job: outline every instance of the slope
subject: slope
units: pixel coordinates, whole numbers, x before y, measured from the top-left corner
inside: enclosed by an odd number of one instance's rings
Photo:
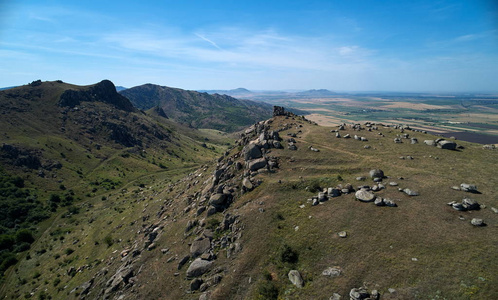
[[[77,86],[61,82],[47,82],[35,81],[28,85],[0,92],[0,127],[2,131],[0,138],[0,158],[2,223],[0,224],[1,258],[0,264],[13,257],[17,260],[30,257],[27,251],[38,245],[38,241],[29,239],[27,246],[21,239],[19,244],[3,243],[18,235],[19,230],[25,230],[35,238],[45,233],[53,235],[61,229],[60,219],[73,222],[73,217],[83,211],[93,211],[94,202],[105,202],[109,192],[122,191],[134,186],[142,186],[152,178],[160,178],[165,182],[176,176],[183,176],[191,169],[225,152],[227,138],[221,135],[211,136],[207,141],[205,133],[184,127],[153,112],[145,113],[134,108],[129,100],[118,94],[110,81],[105,80],[97,84],[89,86]],[[7,279],[0,276],[1,281],[15,278],[15,268],[9,268],[6,273]],[[2,273],[8,267],[2,265]],[[2,286],[2,295],[7,287]]]
[[[158,106],[162,108],[168,117],[170,117],[178,122],[197,128],[207,128],[225,131],[236,131],[248,126],[256,122],[266,119],[271,116],[271,106],[267,104],[263,103],[246,100],[241,100],[225,95],[202,93],[174,88],[150,84],[146,84],[121,91],[120,93],[129,99],[137,107],[141,109],[149,109]]]

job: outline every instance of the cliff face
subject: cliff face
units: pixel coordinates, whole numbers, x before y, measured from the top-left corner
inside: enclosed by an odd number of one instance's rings
[[[70,107],[74,107],[81,104],[81,102],[90,102],[99,101],[110,104],[124,111],[131,112],[135,110],[134,106],[127,98],[116,92],[116,88],[112,82],[108,80],[104,80],[90,87],[86,90],[66,90],[61,96],[58,104],[62,107],[66,106]]]

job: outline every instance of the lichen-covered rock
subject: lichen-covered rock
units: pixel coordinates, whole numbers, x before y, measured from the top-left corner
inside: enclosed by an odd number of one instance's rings
[[[214,262],[210,261],[204,260],[200,258],[196,258],[190,265],[186,272],[186,276],[189,277],[198,277],[209,271],[213,263]]]

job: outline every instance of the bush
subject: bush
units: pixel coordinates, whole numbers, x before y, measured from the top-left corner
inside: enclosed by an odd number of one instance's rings
[[[13,236],[5,234],[1,235],[0,236],[0,250],[5,250],[12,249],[15,242],[15,240]]]
[[[20,229],[22,230],[18,230],[15,235],[16,243],[28,243],[30,244],[34,242],[34,239],[32,234],[30,230],[26,229]]]
[[[274,282],[265,280],[266,281],[261,282],[258,287],[258,295],[259,295],[258,299],[278,299],[279,291],[277,287]]]
[[[70,248],[66,248],[68,249],[65,249],[65,254],[68,255],[72,254],[74,251],[74,250]]]
[[[112,246],[114,242],[111,235],[108,235],[104,238],[104,242],[108,245],[106,246],[110,247]]]
[[[299,255],[297,251],[293,249],[288,245],[284,245],[281,251],[281,253],[280,258],[282,262],[287,263],[295,263],[298,261],[299,257]]]

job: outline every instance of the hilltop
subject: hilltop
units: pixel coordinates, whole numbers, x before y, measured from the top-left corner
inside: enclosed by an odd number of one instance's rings
[[[350,294],[359,299],[380,294],[382,299],[419,299],[435,298],[458,299],[494,299],[498,294],[495,267],[498,258],[494,246],[497,242],[497,183],[494,167],[498,162],[498,152],[472,143],[445,141],[427,133],[404,126],[374,123],[350,124],[327,128],[277,108],[273,118],[250,126],[238,140],[215,160],[195,168],[180,170],[171,181],[164,181],[162,176],[150,177],[142,185],[106,191],[104,201],[97,196],[88,198],[81,213],[54,221],[51,229],[45,231],[28,252],[31,259],[22,259],[8,278],[2,292],[13,297],[27,293],[49,295],[54,298],[165,299],[275,299],[282,297],[293,299],[328,298],[338,294],[345,298]],[[485,226],[479,226],[475,219],[482,219]]]
[[[248,126],[256,122],[270,117],[272,106],[265,103],[246,100],[241,100],[225,95],[202,93],[163,86],[151,84],[146,84],[121,91],[120,93],[128,98],[137,107],[141,109],[150,109],[154,107],[159,107],[163,109],[167,116],[180,123],[196,128],[207,128],[225,131],[236,131]]]

